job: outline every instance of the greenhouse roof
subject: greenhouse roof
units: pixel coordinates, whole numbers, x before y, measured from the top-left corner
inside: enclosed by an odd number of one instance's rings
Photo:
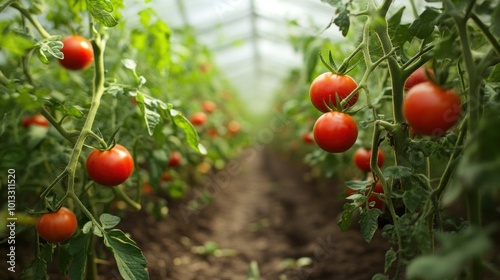
[[[290,34],[316,34],[329,23],[335,11],[334,8],[318,0],[296,0],[292,1],[276,0],[219,0],[215,1],[199,0],[153,0],[146,4],[141,0],[128,0],[127,8],[131,11],[137,11],[141,6],[152,7],[161,18],[172,28],[190,26],[194,29],[198,40],[212,51],[217,65],[236,88],[245,101],[253,101],[257,110],[265,110],[274,92],[291,68],[301,66],[301,55],[293,50],[292,45],[288,40]],[[331,28],[320,36],[343,38],[337,28]],[[292,20],[295,24],[289,24]]]

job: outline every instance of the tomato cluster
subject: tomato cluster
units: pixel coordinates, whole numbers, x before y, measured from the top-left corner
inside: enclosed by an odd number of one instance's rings
[[[327,72],[318,76],[312,83],[310,87],[310,98],[313,105],[324,114],[318,118],[314,125],[313,130],[314,140],[319,147],[324,150],[331,153],[338,153],[345,152],[354,145],[358,135],[358,131],[357,124],[351,116],[343,112],[333,111],[333,108],[338,108],[337,100],[341,101],[351,94],[356,89],[357,85],[352,77],[345,75],[341,75],[329,72]],[[355,93],[344,106],[344,109],[351,107],[356,103],[359,94]]]

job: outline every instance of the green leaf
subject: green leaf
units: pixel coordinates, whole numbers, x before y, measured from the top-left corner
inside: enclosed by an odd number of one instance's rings
[[[146,269],[146,264],[147,262],[141,250],[136,246],[134,241],[132,240],[120,230],[114,229],[104,234],[104,244],[110,249],[114,256],[121,276],[126,280],[145,280],[149,279],[149,275]]]
[[[190,123],[188,119],[186,118],[175,109],[170,109],[169,112],[173,119],[176,126],[182,129],[186,135],[186,139],[189,146],[200,154],[205,155],[207,152],[203,145],[199,142],[199,137],[194,126]]]
[[[139,92],[138,92],[136,97],[137,105],[141,111],[143,115],[149,135],[153,135],[156,126],[160,123],[161,119],[161,115],[157,112],[158,108],[158,104],[156,100],[148,97]]]
[[[343,2],[340,0],[322,0],[320,1],[328,4],[334,7],[339,7],[337,6]]]
[[[38,258],[36,258],[30,266],[24,269],[20,277],[20,279],[33,280],[49,280],[49,276],[47,274],[47,265],[42,259]]]
[[[426,8],[420,15],[409,27],[408,32],[412,35],[420,39],[424,39],[431,35],[433,31],[435,26],[436,20],[440,14],[435,10],[430,8]]]
[[[422,279],[431,280],[454,279],[463,269],[467,267],[467,263],[472,259],[480,256],[493,246],[485,231],[481,229],[468,228],[460,233],[442,233],[437,235],[442,245],[434,254],[426,255],[415,258],[410,262],[406,273],[407,279]]]
[[[22,56],[26,54],[28,50],[34,47],[34,43],[30,40],[21,35],[8,31],[2,31],[0,34],[0,49],[4,49],[15,55]],[[4,28],[3,23],[0,27]]]
[[[403,200],[406,207],[410,212],[414,212],[420,208],[429,198],[431,193],[427,190],[421,187],[417,186],[413,186],[411,190],[404,192],[403,196]]]
[[[73,259],[69,268],[69,275],[70,279],[75,280],[81,280],[85,279],[87,266],[87,257],[88,249],[91,243],[93,236],[92,234],[80,234],[70,240],[69,247],[69,253]],[[89,222],[90,224],[93,222]]]
[[[112,13],[114,9],[112,3],[108,0],[87,0],[87,4],[89,12],[90,12],[96,21],[108,27],[115,27],[118,23],[113,16]]]
[[[333,21],[339,28],[339,29],[344,37],[347,36],[349,30],[350,24],[349,11],[347,5],[342,5],[338,7],[337,12],[336,11],[337,16]]]
[[[366,190],[371,183],[370,181],[369,181],[352,180],[350,181],[345,182],[345,183],[348,188],[356,191],[365,190]]]
[[[496,5],[496,6],[491,16],[491,17],[493,20],[492,28],[492,32],[498,37],[500,37],[500,19],[499,21],[500,15],[500,5]]]
[[[364,240],[369,243],[373,237],[378,227],[378,218],[381,213],[381,212],[378,208],[373,208],[366,211],[365,211],[360,214],[360,221],[359,221],[361,229],[361,234]]]
[[[385,275],[378,273],[379,274],[375,274],[372,278],[372,280],[388,280],[389,278]]]
[[[99,218],[102,224],[102,227],[105,229],[109,229],[113,228],[120,222],[120,218],[118,216],[114,216],[107,213],[102,213]]]
[[[392,167],[388,167],[383,170],[384,177],[389,178],[393,177],[395,179],[400,179],[402,178],[411,176],[413,173],[412,169],[407,167],[401,166],[390,166]]]
[[[344,232],[350,229],[352,221],[352,218],[354,211],[358,208],[352,204],[348,203],[344,204],[344,205],[340,220],[337,223],[337,224],[341,230],[342,231]]]
[[[396,252],[392,249],[394,248],[390,248],[386,253],[385,255],[385,259],[384,272],[387,273],[387,272],[392,265],[397,259],[397,257]]]
[[[54,57],[58,59],[63,59],[64,55],[61,51],[63,44],[60,40],[60,36],[53,36],[51,37],[43,40],[37,43],[38,50],[38,54],[39,58],[42,62],[46,64],[49,62],[47,56],[48,55],[52,57]]]

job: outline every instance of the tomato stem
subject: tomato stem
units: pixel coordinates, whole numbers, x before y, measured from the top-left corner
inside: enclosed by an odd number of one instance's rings
[[[17,10],[32,23],[32,24],[37,30],[44,39],[51,37],[51,36],[36,19],[32,15],[29,11],[24,8],[20,2],[16,1],[11,1],[10,5]],[[5,4],[9,4],[9,2]]]
[[[138,211],[142,208],[141,204],[138,203],[130,198],[120,187],[121,186],[117,186],[112,188],[113,191],[117,197],[123,199],[123,201],[127,203],[127,205],[131,206],[134,210]]]

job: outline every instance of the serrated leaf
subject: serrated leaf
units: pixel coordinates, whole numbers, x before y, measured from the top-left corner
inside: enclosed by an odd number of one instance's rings
[[[384,177],[389,178],[393,177],[395,179],[400,179],[402,178],[411,176],[413,173],[412,169],[407,167],[401,166],[392,166],[385,168],[383,171]]]
[[[410,212],[413,212],[419,209],[419,208],[424,202],[428,200],[430,196],[430,192],[427,190],[419,186],[413,186],[411,190],[404,192],[403,196],[403,200],[406,207]]]
[[[108,0],[87,0],[87,4],[89,12],[90,12],[96,21],[108,27],[115,27],[118,23],[111,13],[114,11],[112,3]]]
[[[431,35],[434,29],[435,21],[438,17],[440,13],[435,10],[430,8],[426,8],[419,16],[409,27],[408,32],[412,35],[420,39],[424,39]]]
[[[337,224],[341,230],[342,231],[344,232],[350,229],[352,221],[352,218],[354,211],[358,208],[353,205],[349,203],[345,203],[343,209],[343,213],[342,211],[341,217]]]
[[[41,40],[41,41],[37,43],[37,47],[39,48],[39,56],[44,56],[47,60],[46,56],[49,55],[58,59],[63,59],[64,55],[61,51],[63,44],[59,39],[61,39],[57,36],[54,36],[49,38]]]
[[[384,272],[387,273],[387,272],[392,265],[397,259],[397,257],[396,252],[392,249],[394,248],[390,248],[386,253],[385,255],[385,259]]]
[[[137,105],[141,111],[143,115],[149,135],[153,135],[156,126],[160,123],[161,119],[161,115],[157,111],[158,107],[156,101],[145,96],[142,93],[138,92],[136,97]]]
[[[115,227],[120,222],[120,218],[117,216],[112,215],[107,213],[104,213],[100,215],[99,219],[101,222],[103,228],[106,229],[110,229]]]
[[[364,190],[368,189],[366,188],[372,183],[369,181],[351,180],[351,181],[344,182],[348,188],[357,191]]]
[[[85,279],[87,266],[87,257],[88,249],[91,243],[93,236],[92,234],[80,234],[71,239],[69,245],[69,253],[72,258],[72,261],[69,267],[69,275],[70,279],[75,280],[81,280]]]
[[[193,149],[199,153],[203,155],[207,153],[207,152],[203,145],[199,142],[199,137],[194,126],[190,123],[188,119],[174,109],[169,110],[169,111],[177,127],[181,128],[184,132],[186,136],[186,140],[189,146]]]
[[[114,229],[104,234],[104,243],[112,252],[117,264],[121,276],[126,280],[145,280],[149,279],[149,275],[146,269],[146,264],[147,262],[141,250],[136,246],[134,241],[132,240],[120,230]]]
[[[365,211],[360,214],[360,218],[359,222],[361,231],[361,234],[364,240],[369,243],[372,239],[378,227],[378,218],[381,212],[380,210],[376,208],[372,208]]]
[[[339,29],[344,37],[347,36],[349,30],[350,24],[349,11],[346,5],[342,5],[338,7],[337,11],[337,15],[333,21],[339,28]]]

